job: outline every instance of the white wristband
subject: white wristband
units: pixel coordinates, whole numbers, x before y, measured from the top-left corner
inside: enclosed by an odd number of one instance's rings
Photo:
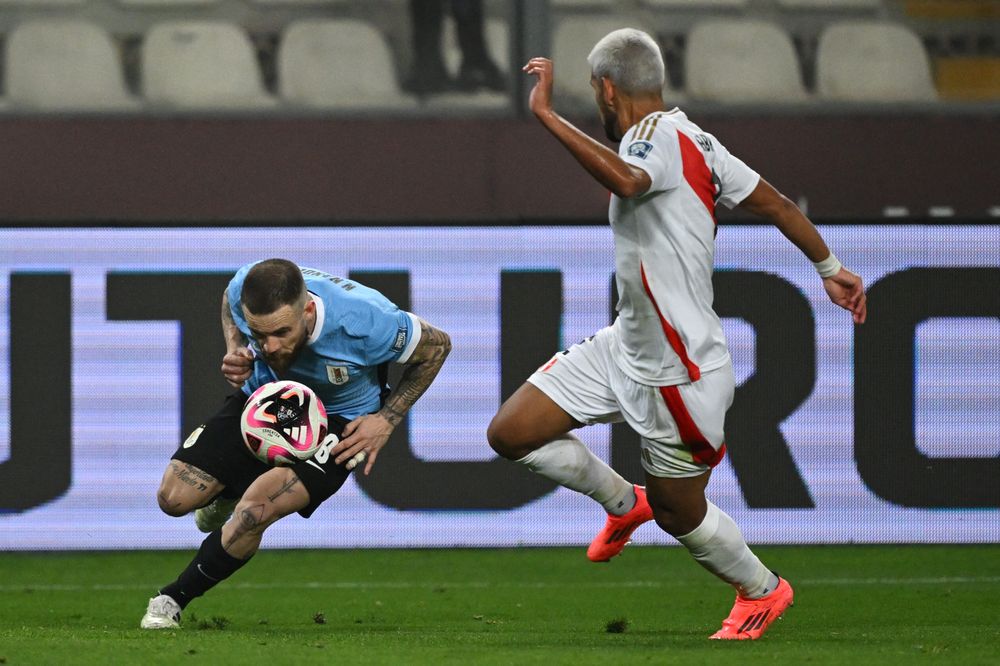
[[[842,269],[842,264],[831,251],[829,256],[825,259],[819,262],[813,262],[814,266],[821,277],[825,279],[835,275]]]

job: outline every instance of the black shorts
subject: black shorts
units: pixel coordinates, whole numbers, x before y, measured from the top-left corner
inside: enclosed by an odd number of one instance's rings
[[[238,500],[259,476],[271,469],[269,465],[259,460],[249,451],[242,438],[240,420],[247,397],[240,389],[227,398],[222,408],[204,424],[194,431],[173,455],[172,459],[192,465],[211,475],[226,486],[220,496]],[[323,464],[314,459],[298,463],[292,468],[309,493],[310,504],[297,513],[307,518],[343,485],[351,472],[334,462],[334,456],[329,456]],[[331,414],[328,418],[328,430],[339,437],[348,421]]]

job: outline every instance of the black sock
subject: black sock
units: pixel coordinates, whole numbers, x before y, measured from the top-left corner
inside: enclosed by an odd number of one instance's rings
[[[221,529],[213,532],[206,537],[194,558],[175,581],[163,587],[159,592],[173,598],[183,610],[194,599],[202,595],[217,584],[227,578],[249,561],[230,556],[224,549],[221,540]]]

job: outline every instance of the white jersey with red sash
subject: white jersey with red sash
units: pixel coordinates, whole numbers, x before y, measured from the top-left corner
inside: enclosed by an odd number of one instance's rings
[[[697,381],[703,373],[722,367],[730,360],[719,316],[714,312],[712,279],[716,225],[715,206],[719,202],[732,209],[754,190],[761,177],[727,150],[715,137],[703,131],[676,108],[671,111],[652,113],[628,130],[619,147],[620,157],[649,174],[652,184],[645,194],[632,200],[611,196],[609,217],[615,240],[618,317],[613,326],[617,341],[610,351],[618,367],[635,381],[652,386],[668,386]]]

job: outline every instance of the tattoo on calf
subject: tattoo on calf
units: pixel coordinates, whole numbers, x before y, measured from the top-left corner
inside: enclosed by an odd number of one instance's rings
[[[247,534],[255,532],[262,532],[267,525],[264,522],[264,515],[265,509],[264,504],[258,504],[241,509],[234,517],[234,522],[235,528],[230,537],[223,543],[223,547],[227,549]]]

